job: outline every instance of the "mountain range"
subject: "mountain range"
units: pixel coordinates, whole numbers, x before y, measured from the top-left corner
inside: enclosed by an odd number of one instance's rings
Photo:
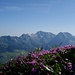
[[[20,37],[16,36],[0,36],[0,53],[8,51],[9,52],[16,51],[14,50],[19,50],[32,51],[36,48],[50,49],[52,47],[56,46],[60,46],[69,45],[67,44],[75,45],[75,36],[74,36],[71,34],[67,32],[61,32],[57,34],[57,35],[50,32],[39,31],[34,34],[29,34],[31,35],[27,34],[22,34]]]

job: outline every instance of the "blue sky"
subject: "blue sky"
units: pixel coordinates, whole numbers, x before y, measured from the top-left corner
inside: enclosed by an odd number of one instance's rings
[[[40,30],[42,31],[51,32],[55,34],[56,34],[60,32],[69,32],[73,34],[74,36],[75,34],[75,0],[0,0],[0,36],[5,35],[12,35],[16,36],[15,35],[19,36],[24,33],[30,33],[28,34],[35,33]]]

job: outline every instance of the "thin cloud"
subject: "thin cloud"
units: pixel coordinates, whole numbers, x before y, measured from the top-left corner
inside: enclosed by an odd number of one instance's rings
[[[48,3],[38,3],[24,4],[17,5],[11,4],[13,5],[8,5],[0,9],[0,12],[5,11],[28,11],[32,12],[45,13],[49,13],[52,8],[52,4],[55,3],[60,2],[60,0],[55,0],[57,1],[53,0],[55,1],[51,1]]]
[[[7,10],[18,11],[24,10],[24,8],[17,6],[8,6],[4,8]]]
[[[15,6],[5,6],[1,8],[0,7],[0,12],[11,11],[21,11],[25,9],[23,7]]]
[[[29,4],[25,4],[26,8],[27,6],[27,10],[28,10],[41,13],[49,13],[51,9],[52,9],[54,4],[62,3],[61,2],[61,0],[53,0],[55,1],[52,0],[46,3],[37,3]]]
[[[25,6],[27,7],[26,11],[27,10],[35,12],[44,13],[48,13],[51,7],[51,5],[49,4],[26,4]]]
[[[50,7],[50,5],[48,4],[25,4],[27,5],[17,6],[7,6],[0,8],[0,12],[7,11],[27,11],[36,12],[45,13],[49,11]]]

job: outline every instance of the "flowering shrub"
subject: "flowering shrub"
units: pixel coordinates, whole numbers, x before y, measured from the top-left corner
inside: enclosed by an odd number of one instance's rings
[[[75,75],[75,46],[69,45],[63,47],[61,46],[57,48],[58,47],[54,48],[50,49],[52,50],[45,50],[28,53],[30,54],[26,57],[21,56],[17,58],[12,60],[5,64],[1,67],[0,71],[2,74],[3,75]]]

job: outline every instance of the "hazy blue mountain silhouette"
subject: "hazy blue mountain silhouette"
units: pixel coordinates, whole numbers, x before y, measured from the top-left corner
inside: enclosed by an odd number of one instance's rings
[[[50,47],[59,46],[61,45],[62,46],[70,44],[75,45],[75,36],[74,36],[71,34],[67,32],[61,32],[56,35],[50,32],[47,32],[39,31],[34,34],[28,35],[30,34],[23,34],[19,37],[15,36],[1,36],[0,39],[0,52],[2,52],[9,51],[9,52],[13,51],[17,49],[18,50],[27,50],[25,51],[33,50],[38,47],[46,49],[49,49]]]
[[[50,47],[53,46],[60,46],[61,45],[62,46],[70,44],[75,45],[75,36],[74,36],[71,34],[67,32],[62,32],[58,33],[47,45],[50,45]]]

